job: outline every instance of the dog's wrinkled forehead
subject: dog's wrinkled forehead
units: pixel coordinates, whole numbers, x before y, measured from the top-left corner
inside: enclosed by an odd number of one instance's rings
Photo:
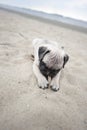
[[[39,60],[43,60],[49,68],[53,68],[57,69],[62,67],[63,63],[62,55],[61,55],[60,51],[57,50],[53,48],[50,48],[44,47],[43,46],[39,48],[39,53],[38,51],[39,56]]]

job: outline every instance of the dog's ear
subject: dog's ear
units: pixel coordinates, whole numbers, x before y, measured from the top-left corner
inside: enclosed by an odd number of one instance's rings
[[[69,59],[69,56],[66,54],[63,59],[64,60],[63,67],[63,69],[65,65]]]
[[[40,47],[38,51],[39,58],[40,62],[44,57],[46,54],[50,52],[50,50],[49,50],[45,47]]]

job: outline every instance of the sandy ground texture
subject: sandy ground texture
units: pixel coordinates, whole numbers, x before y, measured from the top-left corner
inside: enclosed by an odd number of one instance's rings
[[[45,22],[29,17],[25,17],[21,15],[15,13],[9,12],[2,10],[0,10],[0,130],[87,130],[87,34],[82,32],[52,24],[52,23]],[[53,92],[50,88],[45,90],[38,88],[37,82],[32,70],[32,62],[30,59],[30,55],[33,51],[32,44],[32,40],[38,37],[47,39],[54,40],[58,42],[63,46],[64,46],[66,51],[69,55],[70,59],[65,68],[62,72],[60,82],[60,90],[57,92]]]

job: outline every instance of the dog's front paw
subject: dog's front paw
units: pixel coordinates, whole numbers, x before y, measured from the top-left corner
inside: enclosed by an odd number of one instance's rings
[[[59,89],[59,83],[56,79],[56,78],[52,80],[50,86],[53,91],[58,91]]]
[[[59,87],[55,85],[52,85],[50,86],[52,90],[56,92],[57,91],[59,90]]]
[[[38,80],[38,84],[39,88],[46,89],[44,88],[48,88],[49,84],[47,80],[46,81],[45,77],[40,78],[42,77],[40,77]]]

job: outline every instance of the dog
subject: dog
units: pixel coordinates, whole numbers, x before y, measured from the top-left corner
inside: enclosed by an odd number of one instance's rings
[[[58,91],[59,89],[59,80],[61,72],[61,70],[62,70],[69,59],[69,56],[65,53],[64,48],[64,47],[59,48],[57,42],[43,39],[37,38],[38,39],[34,39],[33,42],[34,55],[32,55],[32,58],[34,58],[33,67],[33,71],[36,77],[38,82],[38,86],[43,89],[44,89],[48,88],[49,84],[49,80],[48,80],[50,76],[51,81],[50,84],[51,89],[54,91]]]

